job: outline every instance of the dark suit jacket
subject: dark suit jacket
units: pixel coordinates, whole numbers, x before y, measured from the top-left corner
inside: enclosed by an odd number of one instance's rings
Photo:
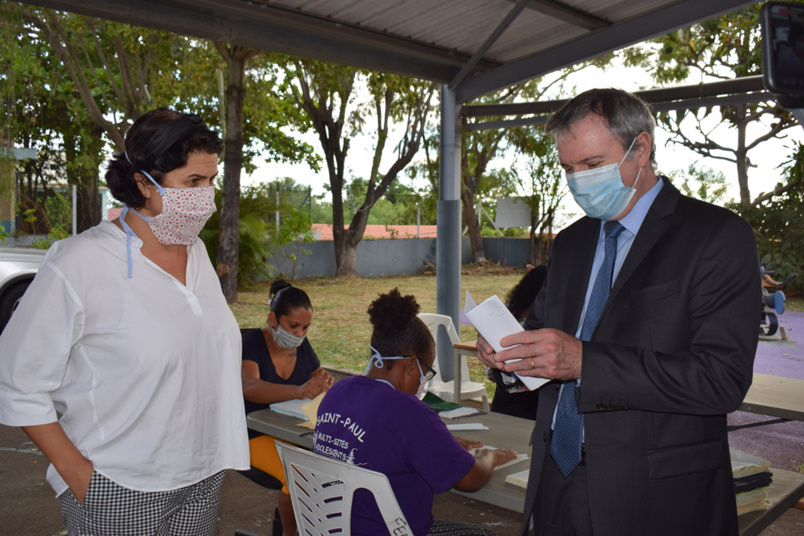
[[[587,479],[591,517],[596,536],[737,535],[736,508],[727,441],[726,414],[737,409],[751,383],[757,340],[761,293],[756,244],[751,227],[743,219],[724,209],[682,196],[665,177],[663,187],[646,216],[612,288],[610,296],[591,340],[583,343],[583,364],[577,405],[584,416]],[[584,217],[556,237],[544,286],[525,323],[526,329],[556,328],[574,335],[578,325],[600,229],[600,221]],[[559,385],[554,382],[542,386],[533,438],[533,450],[523,530],[527,532],[543,461],[549,454],[549,433]]]

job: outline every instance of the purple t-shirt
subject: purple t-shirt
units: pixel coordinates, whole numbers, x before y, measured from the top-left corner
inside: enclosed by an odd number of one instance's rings
[[[388,384],[361,376],[355,376],[337,382],[327,393],[320,405],[314,440],[314,451],[319,454],[364,467],[385,474],[388,478],[402,511],[415,535],[427,535],[433,522],[431,511],[434,493],[443,493],[451,488],[470,471],[476,459],[461,446],[433,410],[414,396],[398,391]],[[356,493],[352,514],[352,534],[373,536],[388,533],[371,495]]]

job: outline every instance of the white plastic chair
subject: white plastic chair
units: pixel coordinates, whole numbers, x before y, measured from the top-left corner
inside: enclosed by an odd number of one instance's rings
[[[460,400],[455,400],[455,387],[454,380],[444,382],[439,367],[439,360],[437,354],[432,368],[439,372],[434,379],[428,382],[427,389],[446,401],[458,403],[465,399],[482,397],[483,409],[489,411],[488,398],[485,383],[470,381],[468,365],[465,356],[455,353],[453,358],[460,359]],[[444,325],[452,345],[459,343],[460,341],[451,318],[446,315],[431,313],[419,313],[419,317],[427,326],[437,343],[438,327]]]
[[[351,532],[351,513],[354,492],[358,489],[365,489],[372,493],[390,534],[394,536],[414,536],[399,506],[389,482],[384,474],[326,457],[276,441],[277,450],[282,461],[286,477],[298,528],[298,535],[327,536],[334,534],[349,536]]]

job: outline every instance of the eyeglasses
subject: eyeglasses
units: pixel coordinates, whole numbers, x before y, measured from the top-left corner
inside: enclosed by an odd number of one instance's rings
[[[417,362],[424,366],[426,368],[426,372],[423,374],[426,380],[429,381],[433,379],[438,372],[429,365],[417,357]],[[421,367],[420,370],[421,372]]]

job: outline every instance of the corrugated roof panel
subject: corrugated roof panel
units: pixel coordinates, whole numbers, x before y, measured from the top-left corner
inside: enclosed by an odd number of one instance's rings
[[[472,56],[516,4],[509,0],[405,0],[274,0],[269,3],[396,37],[455,51]],[[566,21],[557,15],[542,13],[537,7],[527,6],[486,54],[484,58],[497,63],[503,63],[527,56],[588,34],[589,30]],[[670,0],[564,0],[565,6],[613,23],[639,16],[675,2]]]
[[[512,24],[477,62],[467,63],[517,4],[514,0],[158,0],[26,0],[33,4],[152,27],[198,37],[261,49],[448,82],[455,79],[465,66],[470,76],[462,76],[455,96],[462,101],[523,80],[643,40],[684,25],[750,4],[751,0],[530,0]]]

